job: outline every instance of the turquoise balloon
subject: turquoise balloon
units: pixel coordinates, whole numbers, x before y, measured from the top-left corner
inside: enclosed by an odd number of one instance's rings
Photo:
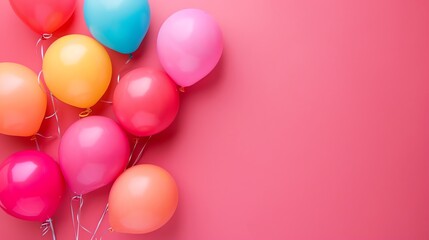
[[[150,21],[150,8],[147,0],[85,0],[84,5],[84,18],[89,30],[94,38],[107,47],[121,53],[127,54],[135,52],[138,48],[143,40],[148,30]]]

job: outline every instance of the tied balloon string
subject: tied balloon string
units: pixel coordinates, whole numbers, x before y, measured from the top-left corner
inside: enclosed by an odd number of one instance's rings
[[[82,118],[88,117],[92,112],[92,109],[88,108],[86,109],[79,114],[79,117]]]
[[[49,92],[51,103],[53,109],[53,113],[45,118],[45,120],[48,120],[52,118],[53,117],[55,117],[56,122],[57,126],[57,133],[59,138],[61,135],[61,130],[59,122],[58,112],[56,108],[55,99],[52,93],[53,92]],[[41,83],[41,78],[43,71],[41,70],[38,75],[38,79],[37,77],[38,83],[43,90],[45,90],[44,89]]]
[[[135,166],[138,162],[142,156],[142,155],[144,152],[152,136],[149,136],[146,141],[143,145],[139,153],[134,161],[131,165],[130,167]]]
[[[97,224],[96,229],[94,231],[93,235],[92,235],[90,240],[93,240],[98,238],[95,238],[96,235],[100,227],[102,222],[104,219],[104,218],[108,211],[109,204],[107,203],[100,218],[98,223]],[[99,239],[102,239],[102,237],[101,235]],[[103,233],[102,235],[104,235]]]
[[[117,83],[119,83],[121,77],[121,73],[124,69],[127,64],[132,60],[133,56],[132,52],[131,54],[130,52],[129,56],[121,70],[119,72],[117,78]],[[105,100],[100,100],[100,102],[108,104],[113,104],[113,101]]]
[[[54,113],[44,119],[49,119],[53,117],[54,115],[55,119],[57,126],[57,132],[59,138],[61,135],[61,130],[59,122],[58,112],[56,108],[55,100],[53,95],[51,91],[50,94],[50,98],[52,106]]]
[[[179,92],[184,93],[186,92],[185,87],[181,86],[178,87]]]
[[[72,197],[70,204],[71,209],[72,221],[73,226],[76,240],[79,240],[80,230],[82,227],[80,222],[80,218],[81,212],[83,205],[83,199],[82,195],[79,195]],[[74,201],[77,200],[79,201],[79,207],[75,216],[73,205],[73,201]],[[75,219],[76,217],[76,221]]]
[[[62,136],[61,135],[61,132],[58,115],[57,112],[54,99],[52,92],[50,92],[50,97],[52,106],[54,113],[44,119],[49,119],[53,117],[55,117],[55,118],[57,125],[57,129],[58,137]],[[36,48],[40,43],[40,53],[42,61],[43,61],[45,52],[44,50],[44,46],[42,41],[50,39],[53,35],[51,34],[44,33],[38,40],[36,43]],[[41,83],[41,80],[42,70],[41,70],[38,75],[38,79],[37,79],[39,84],[42,88],[44,91],[44,88]]]
[[[95,236],[97,233],[108,211],[108,207],[109,207],[108,203],[107,203],[100,218],[92,236],[90,240],[92,240],[96,239]],[[146,141],[143,145],[137,157],[134,161],[130,167],[134,166],[138,161],[141,157],[148,143],[152,136],[149,136]],[[136,138],[132,149],[128,160],[128,165],[129,165],[133,157],[135,151],[140,140],[140,138]],[[101,234],[103,235],[98,239],[100,240],[103,238],[101,237],[105,234]]]
[[[132,60],[133,56],[133,55],[134,54],[130,53],[128,58],[121,70],[119,72],[117,78],[117,83],[119,83],[121,77],[121,73],[124,69],[127,64]]]
[[[53,136],[45,136],[39,133],[36,133],[36,134],[32,136],[31,140],[34,141],[35,141],[36,147],[37,150],[40,151],[40,147],[37,137],[40,137],[46,139],[52,139],[55,137]]]
[[[117,76],[117,83],[119,83],[121,77],[121,73],[124,69],[127,64],[132,60],[133,56],[132,52],[131,54],[130,52],[129,56],[121,70],[119,72]],[[108,104],[113,104],[113,101],[105,100],[100,100],[100,102]]]
[[[40,46],[40,53],[42,61],[43,61],[45,51],[44,50],[44,46],[42,42],[41,44],[42,40],[47,40],[51,38],[52,36],[52,34],[49,34],[45,33],[44,35],[43,33],[41,37],[40,37],[36,43],[36,47],[40,44],[41,48]]]
[[[131,151],[128,161],[127,165],[129,165],[129,164],[131,161],[136,148],[139,142],[140,138],[136,138],[135,141],[135,142]]]
[[[108,227],[110,228],[105,229],[98,239],[96,237],[95,240],[102,240],[106,233],[107,234],[109,232],[113,232],[113,231],[112,227]]]
[[[43,223],[42,224],[40,228],[41,228],[42,232],[42,236],[45,236],[50,230],[52,234],[52,239],[55,240],[56,240],[56,236],[55,231],[53,226],[53,222],[51,218],[50,218]]]

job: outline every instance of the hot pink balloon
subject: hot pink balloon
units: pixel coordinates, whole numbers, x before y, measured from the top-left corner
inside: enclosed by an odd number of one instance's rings
[[[61,197],[63,196],[65,189],[65,183],[58,164],[49,156],[41,152],[35,151],[22,151],[12,155],[3,162],[0,166],[0,207],[9,214],[20,219],[34,221],[38,221],[42,222],[47,220],[53,216],[60,204]]]
[[[120,123],[128,132],[136,136],[149,136],[160,132],[168,127],[174,121],[179,109],[179,94],[176,86],[172,81],[164,72],[147,68],[138,68],[128,73],[122,77],[114,92],[113,103],[114,112]]]
[[[50,34],[56,31],[60,27],[65,24],[72,15],[75,9],[76,5],[76,0],[9,0],[10,3],[13,9],[18,16],[25,23],[33,30],[38,33],[43,34]]]
[[[161,63],[165,70],[178,85],[185,87],[192,85],[199,81],[214,69],[220,59],[223,49],[223,40],[220,28],[215,19],[205,12],[197,9],[184,9],[173,14],[162,24],[157,41],[157,47],[158,53]]]
[[[106,185],[115,180],[126,167],[130,153],[129,143],[125,133],[114,121],[109,118],[101,116],[91,116],[79,120],[70,126],[64,134],[59,147],[59,162],[66,181],[73,192],[78,195],[84,194],[90,192]]]

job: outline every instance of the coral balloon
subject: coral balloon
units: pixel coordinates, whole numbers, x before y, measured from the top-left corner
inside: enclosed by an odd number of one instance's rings
[[[141,164],[133,167],[125,171],[115,182],[109,194],[109,220],[113,231],[125,233],[141,234],[151,232],[161,227],[170,220],[176,210],[178,203],[178,190],[174,179],[167,171],[160,167],[148,164]]]
[[[59,206],[65,190],[65,183],[58,164],[49,156],[43,153],[35,151],[22,151],[12,155],[0,165],[0,207],[9,214],[20,219],[34,221],[38,221],[42,222],[51,218]]]
[[[157,50],[161,63],[165,70],[178,85],[185,87],[192,85],[199,81],[214,69],[220,59],[223,49],[223,40],[220,28],[215,19],[205,12],[197,9],[184,9],[173,14],[162,24],[157,41]]]
[[[122,77],[114,92],[113,103],[114,112],[120,123],[128,132],[137,136],[149,136],[158,133],[168,127],[173,121],[178,113],[179,105],[179,96],[177,87],[164,72],[147,68],[138,68],[128,73]]]
[[[88,108],[96,104],[108,88],[112,74],[112,66],[110,58],[106,50],[95,40],[87,36],[75,34],[62,37],[54,42],[48,49],[43,60],[43,72],[46,84],[55,97],[64,102],[70,105],[81,108]]]
[[[35,135],[39,130],[45,116],[47,104],[47,98],[38,82],[36,73],[24,66],[14,63],[0,63],[0,134],[25,137]]]
[[[144,38],[148,30],[150,21],[150,10],[148,0],[125,0],[117,1],[95,0],[85,0],[84,5],[84,15],[86,24],[91,33],[94,37],[96,39],[104,45],[118,52],[127,54],[132,53],[137,50]]]
[[[79,120],[70,126],[64,134],[61,140],[59,148],[59,163],[67,183],[73,192],[78,195],[84,194],[93,191],[110,183],[116,179],[125,168],[130,154],[130,150],[128,140],[125,134],[122,130],[114,121],[109,118],[100,116],[91,116]]]
[[[50,34],[56,31],[60,27],[65,24],[72,15],[75,9],[76,5],[76,0],[9,0],[12,7],[16,14],[20,17],[22,21],[26,24],[33,30],[41,34]]]

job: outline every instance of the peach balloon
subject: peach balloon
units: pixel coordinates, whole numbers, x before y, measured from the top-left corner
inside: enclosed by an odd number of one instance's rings
[[[151,232],[161,227],[170,220],[176,210],[178,203],[178,190],[174,179],[167,171],[160,167],[149,164],[141,164],[133,167],[125,171],[114,183],[109,196],[109,220],[113,231],[124,233],[141,234]]]
[[[39,130],[45,116],[47,105],[47,97],[38,82],[36,73],[24,66],[16,63],[2,62],[4,63],[0,63],[0,133],[5,135],[25,137],[35,135]]]

